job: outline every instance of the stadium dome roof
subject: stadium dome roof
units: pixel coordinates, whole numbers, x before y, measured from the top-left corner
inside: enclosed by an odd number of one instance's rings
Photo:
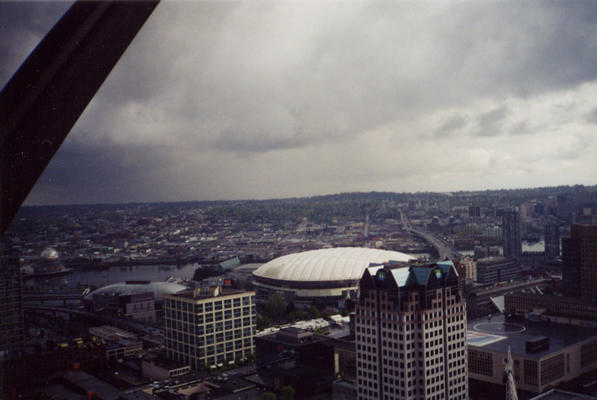
[[[365,269],[372,263],[382,263],[392,261],[405,262],[416,258],[412,256],[401,252],[367,248],[334,248],[314,250],[282,256],[268,262],[253,272],[256,277],[287,281],[298,281],[303,282],[312,281],[337,281],[356,280],[360,279]]]
[[[85,298],[92,299],[95,294],[108,294],[121,295],[141,293],[153,291],[155,300],[161,300],[163,294],[174,294],[188,289],[186,286],[171,282],[160,282],[138,281],[128,281],[126,282],[121,282],[108,285],[97,289],[87,295]]]

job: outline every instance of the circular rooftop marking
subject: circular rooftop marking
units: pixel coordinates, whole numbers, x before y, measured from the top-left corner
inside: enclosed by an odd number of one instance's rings
[[[521,333],[525,331],[526,327],[522,325],[517,323],[503,322],[482,322],[477,324],[473,327],[475,331],[486,333],[495,334],[504,334]]]

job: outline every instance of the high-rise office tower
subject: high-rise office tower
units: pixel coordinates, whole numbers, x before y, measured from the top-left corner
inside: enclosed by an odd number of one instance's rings
[[[522,252],[522,250],[520,216],[519,212],[515,210],[508,210],[510,211],[505,211],[502,217],[502,230],[503,252],[505,257],[520,259]]]
[[[355,331],[357,360],[357,377],[358,399],[468,399],[468,378],[466,350],[466,306],[458,282],[458,275],[452,263],[448,261],[425,266],[389,265],[371,266],[366,269],[359,283],[360,296],[356,309]]]
[[[562,239],[562,257],[564,266],[563,273],[563,280],[564,290],[567,294],[580,297],[586,300],[597,301],[597,224],[583,225],[572,224],[571,229],[571,237]]]
[[[254,338],[256,326],[255,292],[247,292],[238,290],[224,289],[218,286],[196,288],[192,291],[163,295],[166,353],[169,358],[190,365],[194,369],[201,369],[205,366],[225,365],[234,361],[244,359],[254,352],[255,347]]]
[[[560,256],[560,239],[559,224],[547,224],[545,227],[545,255],[548,260],[554,259]]]
[[[573,206],[570,194],[561,194],[557,196],[557,215],[560,221],[567,223],[571,222],[572,210]]]
[[[0,256],[0,358],[4,358],[23,351],[24,349],[24,334],[23,299],[20,265],[18,258],[13,256]]]
[[[20,263],[18,257],[3,254],[4,250],[0,245],[0,399],[3,398],[8,383],[6,380],[6,372],[4,364],[9,358],[16,358],[21,357],[24,350],[24,318],[22,283],[20,269]]]

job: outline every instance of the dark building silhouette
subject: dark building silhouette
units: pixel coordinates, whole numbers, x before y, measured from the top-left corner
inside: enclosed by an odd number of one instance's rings
[[[502,230],[503,252],[505,257],[520,259],[522,253],[521,230],[520,213],[515,210],[507,210],[502,216]]]
[[[569,194],[562,194],[557,196],[557,215],[560,220],[567,223],[571,223],[572,209],[572,202]]]
[[[481,215],[481,211],[480,206],[469,206],[469,217],[480,217]]]
[[[24,351],[24,329],[23,306],[23,297],[19,258],[5,254],[0,254],[0,399],[13,379],[6,373],[12,369],[7,363],[21,358]]]
[[[10,256],[4,256],[0,261],[2,268],[0,268],[0,359],[7,358],[13,354],[23,352],[24,346],[23,295],[20,268],[20,264],[18,258]]]
[[[564,268],[563,273],[563,278],[564,292],[569,295],[574,296],[578,296],[585,300],[597,301],[597,224],[584,225],[574,224],[571,227],[571,237],[562,239],[562,256]]]
[[[353,381],[356,374],[356,367],[354,343],[331,338],[294,327],[288,327],[270,335],[256,337],[257,370],[260,377],[269,389],[278,390],[283,387],[289,385],[296,389],[297,398],[329,398],[332,392],[332,384],[337,375],[352,377]]]
[[[560,239],[559,224],[547,224],[545,227],[545,255],[548,260],[556,258],[560,256]]]

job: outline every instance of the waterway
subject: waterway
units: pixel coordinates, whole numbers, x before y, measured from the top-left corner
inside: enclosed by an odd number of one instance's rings
[[[95,288],[119,282],[136,280],[163,281],[167,280],[172,277],[177,279],[188,280],[192,279],[193,275],[199,264],[194,263],[180,266],[169,265],[116,266],[105,269],[78,269],[67,275],[50,279],[36,280],[28,280],[23,283],[27,288],[40,287],[65,288],[90,287]],[[543,241],[532,243],[523,242],[523,251],[544,251],[545,246]],[[465,250],[460,252],[466,255],[473,255],[473,250]],[[426,257],[431,257],[426,253],[417,253],[417,258]]]
[[[35,287],[51,287],[74,288],[84,286],[99,287],[119,282],[138,280],[157,281],[165,281],[171,277],[186,280],[192,279],[194,272],[198,268],[199,264],[187,264],[182,266],[166,265],[119,266],[112,267],[105,269],[78,269],[67,275],[48,279],[34,279],[25,281],[25,286],[30,288]]]

